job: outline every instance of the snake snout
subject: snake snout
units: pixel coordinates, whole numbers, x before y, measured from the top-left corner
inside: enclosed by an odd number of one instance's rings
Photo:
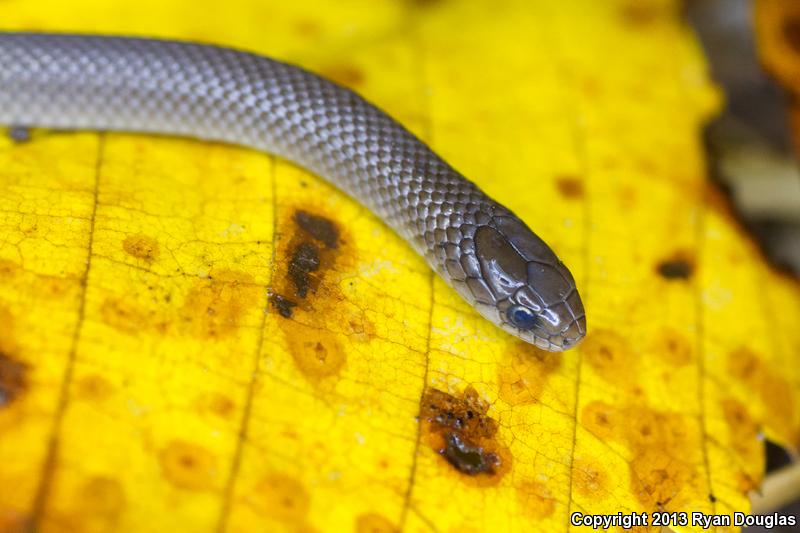
[[[519,219],[508,212],[494,213],[490,224],[479,227],[475,232],[474,239],[475,253],[486,288],[494,302],[501,327],[528,342],[550,351],[561,351],[577,344],[585,334],[586,329],[583,306],[577,291],[574,278],[552,250]]]
[[[564,331],[560,333],[559,337],[560,339],[560,347],[563,349],[571,348],[578,344],[584,338],[586,331],[586,321],[585,316],[581,316],[581,317],[574,319]]]
[[[551,333],[549,341],[562,349],[571,348],[580,342],[586,334],[586,320],[584,306],[570,275],[568,280],[570,287],[569,291],[554,305],[549,308],[560,316],[560,330]]]

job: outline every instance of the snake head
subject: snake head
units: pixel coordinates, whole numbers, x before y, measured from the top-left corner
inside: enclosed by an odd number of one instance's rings
[[[474,236],[474,252],[482,274],[480,280],[466,280],[480,313],[508,332],[545,350],[560,351],[575,346],[586,334],[585,312],[572,275],[549,247],[512,213],[494,214],[488,223],[477,227]]]

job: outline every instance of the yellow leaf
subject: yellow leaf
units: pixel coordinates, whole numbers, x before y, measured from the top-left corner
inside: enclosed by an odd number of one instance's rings
[[[569,531],[571,513],[748,511],[747,494],[763,477],[763,448],[758,432],[787,447],[800,443],[800,293],[797,282],[769,267],[706,178],[698,131],[720,103],[695,38],[680,21],[678,0],[466,1],[219,2],[90,0],[2,0],[5,28],[157,35],[223,43],[290,60],[352,86],[415,131],[455,166],[520,215],[553,246],[575,274],[587,305],[590,333],[578,350],[549,354],[516,341],[478,316],[372,214],[319,179],[277,158],[238,148],[186,140],[115,134],[41,132],[27,144],[0,147],[0,532],[35,526],[44,531],[395,531]],[[317,248],[322,266],[312,273],[301,269],[304,245]],[[308,291],[295,307],[281,298],[300,290]]]

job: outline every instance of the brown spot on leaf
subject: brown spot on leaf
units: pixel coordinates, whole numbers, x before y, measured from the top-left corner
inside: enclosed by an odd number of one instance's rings
[[[18,348],[14,335],[14,317],[9,308],[0,303],[0,353],[8,354],[16,352]]]
[[[399,528],[394,525],[388,518],[376,513],[366,513],[357,517],[355,529],[357,533],[395,533],[399,531]]]
[[[109,296],[100,305],[100,315],[106,324],[122,332],[139,335],[144,331],[151,331],[160,334],[190,334],[203,338],[219,338],[232,334],[240,328],[246,316],[256,308],[263,291],[249,274],[233,270],[220,269],[212,270],[208,277],[198,279],[188,291],[181,306],[177,310],[169,306],[157,305],[145,307],[140,304],[135,295]],[[157,301],[172,302],[172,295],[167,292],[166,296],[158,295]],[[150,291],[155,290],[156,286],[149,286]]]
[[[340,235],[339,229],[330,219],[307,212],[303,210],[297,210],[294,216],[294,220],[297,225],[314,239],[322,243],[328,248],[333,249],[338,247]]]
[[[695,468],[686,462],[674,459],[663,450],[653,446],[649,446],[638,452],[634,461],[631,465],[631,489],[645,507],[653,510],[662,508],[673,509],[681,508],[681,504],[675,504],[672,500],[682,492],[690,493],[695,492],[690,488],[692,483],[697,484]],[[672,451],[679,452],[678,448]]]
[[[158,320],[155,312],[145,309],[138,305],[132,297],[129,296],[125,297],[107,297],[101,305],[100,312],[103,322],[120,331],[132,334],[137,334],[146,329],[150,329],[160,324],[158,328],[163,332],[166,327],[166,323]]]
[[[782,375],[772,369],[756,354],[748,348],[744,347],[731,352],[728,359],[728,371],[731,376],[743,382],[747,387],[758,395],[772,418],[776,427],[784,428],[788,432],[786,438],[793,441],[798,436],[791,431],[794,421],[796,402],[791,385]]]
[[[691,264],[683,260],[665,260],[658,264],[657,268],[658,274],[667,279],[687,279],[691,276],[692,270]]]
[[[346,357],[343,346],[333,335],[318,332],[309,338],[304,335],[301,327],[292,327],[284,330],[297,329],[297,335],[288,337],[288,341],[292,355],[299,370],[308,378],[319,379],[338,375],[346,361]]]
[[[421,416],[431,424],[433,429],[459,431],[475,438],[490,438],[496,434],[498,427],[497,422],[486,415],[489,408],[488,402],[484,401],[473,387],[469,386],[465,390],[461,398],[456,397],[438,389],[432,388],[426,390],[422,403]]]
[[[587,430],[600,439],[603,440],[610,438],[622,422],[619,417],[616,407],[601,401],[594,401],[587,404],[581,411],[581,423]]]
[[[235,411],[236,405],[231,398],[222,394],[214,394],[210,399],[209,407],[213,413],[223,418],[229,418]]]
[[[36,222],[33,220],[25,221],[20,224],[19,227],[23,234],[30,238],[33,238],[38,236],[37,234],[39,229],[38,222]]]
[[[643,405],[628,406],[625,412],[626,422],[623,426],[626,440],[632,454],[630,465],[631,473],[631,489],[645,507],[652,510],[663,508],[676,510],[686,505],[686,501],[673,501],[681,494],[691,494],[699,482],[695,466],[688,460],[675,459],[684,456],[687,449],[691,449],[696,443],[698,436],[689,434],[684,418],[676,413],[655,410]]]
[[[562,359],[557,353],[547,352],[522,341],[517,341],[512,344],[509,357],[510,365],[499,365],[498,381],[500,385],[499,394],[501,399],[511,405],[528,404],[538,402],[550,375],[560,367]]]
[[[320,260],[318,247],[314,244],[306,242],[302,242],[293,250],[288,269],[288,275],[295,288],[295,295],[300,298],[306,298],[311,284],[310,279],[311,274],[317,271],[320,266]]]
[[[197,398],[196,405],[200,411],[209,413],[224,419],[227,419],[236,413],[236,403],[228,396],[224,394],[216,392],[202,394]]]
[[[339,250],[340,238],[340,230],[330,218],[302,209],[295,209],[290,219],[280,224],[282,234],[290,234],[289,240],[281,242],[278,251],[279,260],[285,257],[286,269],[278,273],[277,285],[281,289],[273,292],[286,301],[293,302],[290,308],[299,305],[297,299],[308,299],[317,293],[323,280],[330,272],[332,268],[342,262],[345,251]]]
[[[329,65],[321,69],[320,74],[325,77],[347,87],[355,87],[361,85],[365,79],[365,75],[363,71],[354,65],[346,64],[337,64],[335,65]]]
[[[666,327],[661,329],[656,333],[651,341],[651,348],[654,353],[672,365],[677,366],[686,366],[694,360],[693,348],[689,341],[682,335],[673,329]]]
[[[118,481],[112,478],[104,476],[98,476],[88,479],[83,485],[80,490],[81,512],[86,516],[96,519],[100,518],[106,521],[112,521],[116,519],[124,509],[126,502],[124,490]]]
[[[0,259],[0,281],[9,280],[17,276],[20,270],[20,266],[16,263],[12,261],[4,259]]]
[[[614,331],[605,329],[593,329],[586,337],[582,345],[583,353],[587,362],[598,375],[606,381],[617,386],[634,387],[638,382],[637,378],[639,361],[626,339]]]
[[[180,440],[173,440],[161,451],[160,460],[163,474],[166,479],[176,486],[184,489],[200,491],[213,489],[217,484],[219,472],[216,457],[204,448],[195,444]]]
[[[312,19],[300,19],[295,22],[294,27],[297,33],[302,36],[307,38],[311,38],[316,37],[321,33],[321,29],[318,22]]]
[[[736,481],[736,485],[739,491],[743,494],[759,489],[761,485],[761,480],[755,478],[744,472],[738,472],[735,476]]]
[[[762,445],[758,439],[759,426],[749,413],[744,405],[736,399],[730,397],[722,400],[720,404],[722,408],[729,430],[730,442],[730,446],[737,451],[742,458],[748,460],[753,459],[757,459],[760,455]]]
[[[755,353],[747,348],[741,348],[729,354],[728,363],[728,371],[731,376],[743,382],[752,384],[757,383],[760,378],[756,375],[762,371],[761,363]]]
[[[698,476],[692,459],[686,457],[687,450],[696,449],[702,436],[690,432],[684,416],[677,413],[653,409],[642,403],[614,406],[597,400],[588,404],[581,412],[581,424],[599,439],[621,441],[629,450],[629,465],[631,490],[647,510],[679,510],[690,503],[690,495],[707,489]],[[590,474],[593,470],[603,471],[595,464],[595,468],[582,468]],[[590,495],[591,484],[585,483],[587,487],[586,495]],[[574,476],[579,475],[577,467],[572,470]]]
[[[104,322],[118,329],[131,332],[136,331],[146,324],[146,315],[137,305],[133,304],[129,298],[113,298],[109,297],[104,300],[100,310]]]
[[[281,317],[277,322],[284,334],[288,348],[298,368],[306,377],[315,382],[338,375],[346,363],[345,342],[370,340],[375,335],[375,327],[362,310],[348,302],[339,288],[338,282],[341,277],[355,268],[354,250],[333,217],[321,214],[319,208],[298,207],[290,210],[279,224],[278,234],[282,236],[277,252],[278,263],[286,266],[278,267],[271,302]]]
[[[132,256],[147,262],[152,262],[158,258],[159,254],[159,246],[156,240],[144,234],[136,234],[126,237],[123,243],[123,248],[125,252]]]
[[[800,55],[800,18],[792,16],[787,16],[782,22],[782,31],[785,41],[796,54]]]
[[[217,338],[229,335],[237,331],[242,324],[243,318],[257,306],[262,290],[256,283],[250,274],[233,270],[221,269],[213,270],[207,278],[199,280],[186,296],[181,312],[182,326],[185,330],[199,337]]]
[[[413,7],[426,8],[440,4],[444,3],[446,0],[407,0],[405,1]]]
[[[27,390],[28,386],[27,375],[29,367],[26,363],[19,361],[0,351],[0,409],[4,408],[16,400]]]
[[[617,190],[617,197],[621,208],[626,211],[630,211],[636,206],[638,197],[638,192],[636,188],[626,185],[621,185]]]
[[[19,398],[29,388],[28,375],[30,368],[28,363],[16,359],[13,355],[18,349],[14,335],[14,317],[9,308],[0,303],[0,409],[4,408]]]
[[[510,470],[512,458],[509,449],[497,440],[498,423],[487,415],[488,405],[472,387],[467,387],[460,398],[431,387],[425,391],[421,402],[420,421],[425,439],[455,470],[473,480],[480,485],[487,485],[496,483]]]
[[[526,512],[530,514],[537,519],[545,518],[553,514],[555,507],[555,499],[549,488],[543,483],[536,481],[526,481],[521,483],[517,489],[517,498],[521,508]]]
[[[790,432],[793,425],[795,412],[797,405],[797,401],[794,396],[793,389],[789,382],[783,377],[770,371],[766,372],[760,385],[759,393],[764,404],[767,410],[774,419],[779,427],[783,427]],[[798,442],[798,436],[796,432],[787,434],[788,438],[791,442]]]
[[[281,316],[285,318],[291,318],[293,313],[292,308],[297,307],[297,302],[294,301],[279,294],[270,295],[270,302],[276,309]]]
[[[608,490],[608,475],[603,467],[598,461],[588,458],[576,458],[573,462],[572,468],[573,484],[577,492],[585,496],[596,498],[600,494]]]
[[[471,444],[463,439],[458,433],[453,432],[449,432],[444,434],[445,447],[439,451],[451,465],[461,472],[470,475],[486,474],[493,475],[497,473],[497,469],[501,464],[501,460],[499,456],[493,452],[487,451],[483,447]]]
[[[631,442],[643,447],[659,444],[662,440],[662,424],[663,420],[659,413],[648,409],[641,409],[638,413],[642,416],[625,421],[625,426],[626,434]]]
[[[293,524],[291,527],[291,531],[294,533],[320,533],[318,529],[317,529],[307,522],[302,522],[298,524]]]
[[[97,374],[87,374],[76,381],[77,392],[81,397],[93,402],[105,400],[112,395],[115,389],[113,385],[101,375]]]
[[[687,280],[691,277],[695,269],[695,259],[693,253],[683,250],[678,250],[669,257],[662,260],[656,266],[656,271],[658,275],[667,280]]]
[[[258,510],[270,517],[279,521],[291,523],[302,522],[307,514],[310,507],[310,496],[304,485],[299,481],[285,474],[279,473],[272,473],[263,478],[256,487],[252,496]]]
[[[638,27],[649,26],[659,19],[661,12],[661,8],[657,5],[655,0],[628,0],[620,6],[620,16],[623,22],[631,26]]]
[[[348,336],[352,340],[356,340],[366,342],[375,335],[375,327],[371,320],[368,319],[364,313],[353,313],[350,319],[348,319],[345,325],[345,330]]]
[[[570,176],[562,176],[556,179],[556,183],[558,190],[563,197],[571,199],[578,199],[583,197],[585,193],[584,185],[582,181],[578,178]]]
[[[342,341],[335,333],[324,328],[311,326],[292,320],[282,320],[278,323],[284,334],[289,351],[299,371],[308,379],[313,382],[318,383],[327,378],[337,377],[346,362],[346,355]]]

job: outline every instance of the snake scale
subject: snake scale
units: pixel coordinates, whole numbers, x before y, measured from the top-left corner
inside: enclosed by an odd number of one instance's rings
[[[444,279],[484,317],[510,333],[545,350],[560,351],[576,345],[586,333],[585,312],[572,275],[543,240],[531,231],[515,214],[485,194],[394,119],[351,90],[297,66],[250,53],[216,46],[176,41],[126,37],[14,32],[0,32],[0,123],[11,126],[141,132],[173,135],[225,142],[279,155],[326,179],[365,205],[412,245]]]

